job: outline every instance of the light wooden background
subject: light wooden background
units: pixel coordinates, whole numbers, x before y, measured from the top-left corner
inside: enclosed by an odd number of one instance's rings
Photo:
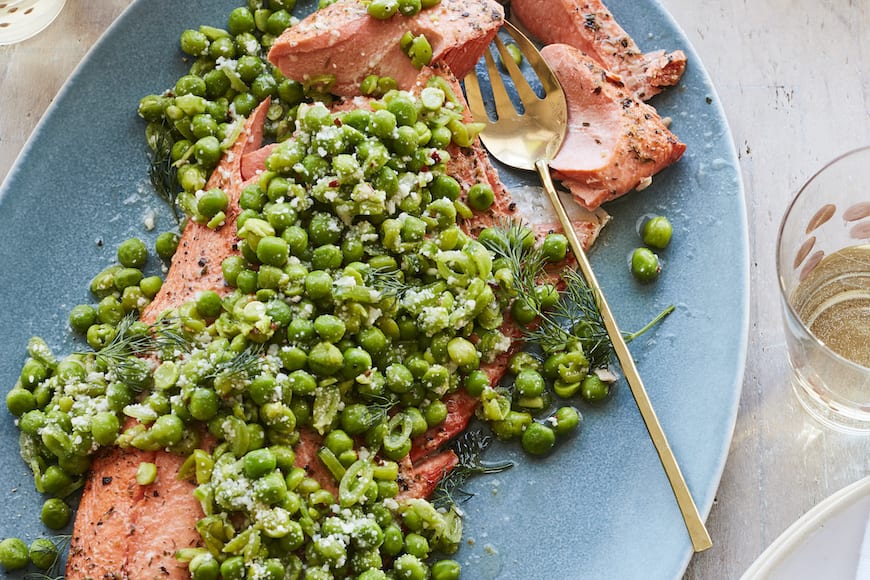
[[[699,52],[724,105],[737,148],[746,189],[751,253],[751,318],[749,350],[740,408],[731,449],[708,525],[716,545],[691,560],[685,580],[736,579],[782,531],[820,500],[870,473],[870,436],[848,436],[822,429],[804,415],[790,391],[774,266],[774,238],[785,206],[797,188],[825,162],[846,150],[870,143],[870,0],[662,0]],[[49,32],[13,47],[0,47],[0,180],[5,176],[29,135],[71,70],[130,0],[71,1]]]

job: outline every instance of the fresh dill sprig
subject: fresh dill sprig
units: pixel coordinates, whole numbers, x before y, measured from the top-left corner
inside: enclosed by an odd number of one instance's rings
[[[179,189],[177,174],[177,168],[173,163],[171,152],[174,142],[171,130],[164,121],[164,124],[150,123],[146,129],[147,141],[152,151],[148,173],[150,181],[156,192],[170,207],[176,220],[180,220],[177,204],[177,197]]]
[[[230,379],[234,378],[241,379],[251,378],[260,370],[264,349],[263,345],[259,344],[249,345],[229,359],[216,363],[213,370],[204,377],[213,379],[220,376],[226,379]]]
[[[405,293],[415,288],[406,282],[402,273],[393,268],[381,267],[368,270],[366,277],[366,283],[386,297],[393,297],[399,300],[403,298]]]
[[[600,368],[608,365],[613,353],[613,347],[599,310],[594,291],[579,272],[570,268],[560,273],[565,286],[557,303],[549,310],[542,309],[534,296],[527,297],[538,312],[539,323],[533,328],[523,327],[525,341],[539,345],[546,353],[562,350],[571,342],[579,343],[592,368]]]
[[[366,404],[369,414],[368,426],[371,427],[379,423],[388,418],[389,412],[396,404],[398,401],[394,398],[381,395],[374,395]]]
[[[474,494],[464,490],[462,486],[473,476],[481,474],[491,474],[500,473],[514,466],[512,461],[504,461],[496,463],[483,463],[481,455],[492,442],[492,437],[481,430],[471,430],[465,432],[452,443],[451,447],[459,459],[458,463],[445,478],[440,481],[433,492],[433,504],[437,507],[450,508],[460,502],[468,501]]]
[[[480,240],[482,244],[499,258],[503,258],[506,262],[512,276],[514,289],[518,294],[527,295],[533,294],[537,278],[545,265],[546,260],[540,246],[534,246],[533,231],[520,221],[515,219],[502,219],[495,225],[488,229],[490,235]]]
[[[105,364],[120,380],[135,390],[143,389],[150,374],[147,364],[142,357],[170,349],[186,352],[190,351],[190,342],[177,328],[176,322],[172,319],[161,319],[150,325],[139,322],[133,315],[127,315],[116,327],[114,336],[110,342],[96,353],[97,360]]]
[[[505,220],[490,229],[490,235],[483,242],[498,258],[504,258],[511,273],[513,290],[516,294],[515,300],[520,300],[533,309],[539,321],[531,327],[521,327],[526,342],[538,345],[547,353],[563,350],[572,342],[579,343],[590,362],[598,366],[605,366],[612,353],[612,346],[599,312],[593,291],[578,272],[570,268],[560,273],[565,287],[558,302],[552,308],[544,308],[536,290],[539,278],[547,261],[540,247],[529,243],[528,236],[532,235],[529,228],[517,220]]]

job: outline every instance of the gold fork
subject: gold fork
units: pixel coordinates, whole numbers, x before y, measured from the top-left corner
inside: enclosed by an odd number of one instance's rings
[[[503,163],[521,169],[537,171],[567,237],[582,274],[595,294],[599,310],[632,393],[674,493],[688,531],[694,551],[699,552],[712,547],[711,538],[702,520],[668,441],[655,413],[634,362],[584,251],[552,182],[548,165],[560,148],[567,129],[567,107],[564,94],[556,77],[535,46],[519,31],[506,21],[504,26],[538,77],[544,90],[544,99],[538,98],[501,40],[496,35],[494,43],[524,108],[524,113],[518,113],[513,104],[491,53],[487,50],[484,55],[498,121],[491,121],[487,113],[476,72],[472,71],[464,79],[467,100],[475,121],[487,124],[479,137],[491,154]]]

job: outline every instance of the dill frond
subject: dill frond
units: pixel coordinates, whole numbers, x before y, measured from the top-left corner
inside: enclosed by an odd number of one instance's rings
[[[97,360],[101,362],[123,382],[135,390],[142,390],[150,377],[150,371],[143,357],[159,352],[181,350],[187,353],[191,347],[190,341],[178,331],[176,321],[172,319],[162,319],[150,325],[139,323],[133,315],[127,315],[116,327],[115,335],[110,342],[96,353]]]
[[[366,276],[366,283],[379,292],[382,296],[395,298],[401,300],[408,291],[414,289],[413,285],[406,283],[402,272],[394,269],[381,267],[369,270]]]
[[[261,367],[261,362],[264,352],[264,348],[262,344],[248,345],[248,346],[228,360],[217,362],[211,372],[204,377],[213,379],[219,377],[244,379],[251,378],[258,373]]]
[[[474,495],[464,490],[462,486],[473,476],[483,474],[491,474],[500,473],[514,466],[512,461],[504,461],[496,463],[484,463],[481,456],[493,440],[491,436],[480,430],[471,430],[465,432],[455,440],[451,446],[460,461],[447,476],[439,482],[433,493],[433,504],[437,507],[449,508],[469,499]]]
[[[152,151],[148,173],[151,184],[158,196],[170,206],[176,221],[181,221],[176,201],[179,189],[177,170],[173,163],[171,153],[174,142],[171,130],[165,122],[161,124],[153,123],[147,126],[147,141]]]

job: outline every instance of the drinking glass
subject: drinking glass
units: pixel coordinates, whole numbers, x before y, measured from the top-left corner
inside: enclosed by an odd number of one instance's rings
[[[870,283],[870,146],[844,154],[827,164],[802,187],[788,208],[781,224],[777,245],[777,265],[789,360],[792,370],[792,385],[799,401],[810,414],[827,426],[844,431],[870,433]]]
[[[8,45],[23,41],[35,35],[47,27],[57,16],[65,5],[66,0],[0,0],[0,45]]]

